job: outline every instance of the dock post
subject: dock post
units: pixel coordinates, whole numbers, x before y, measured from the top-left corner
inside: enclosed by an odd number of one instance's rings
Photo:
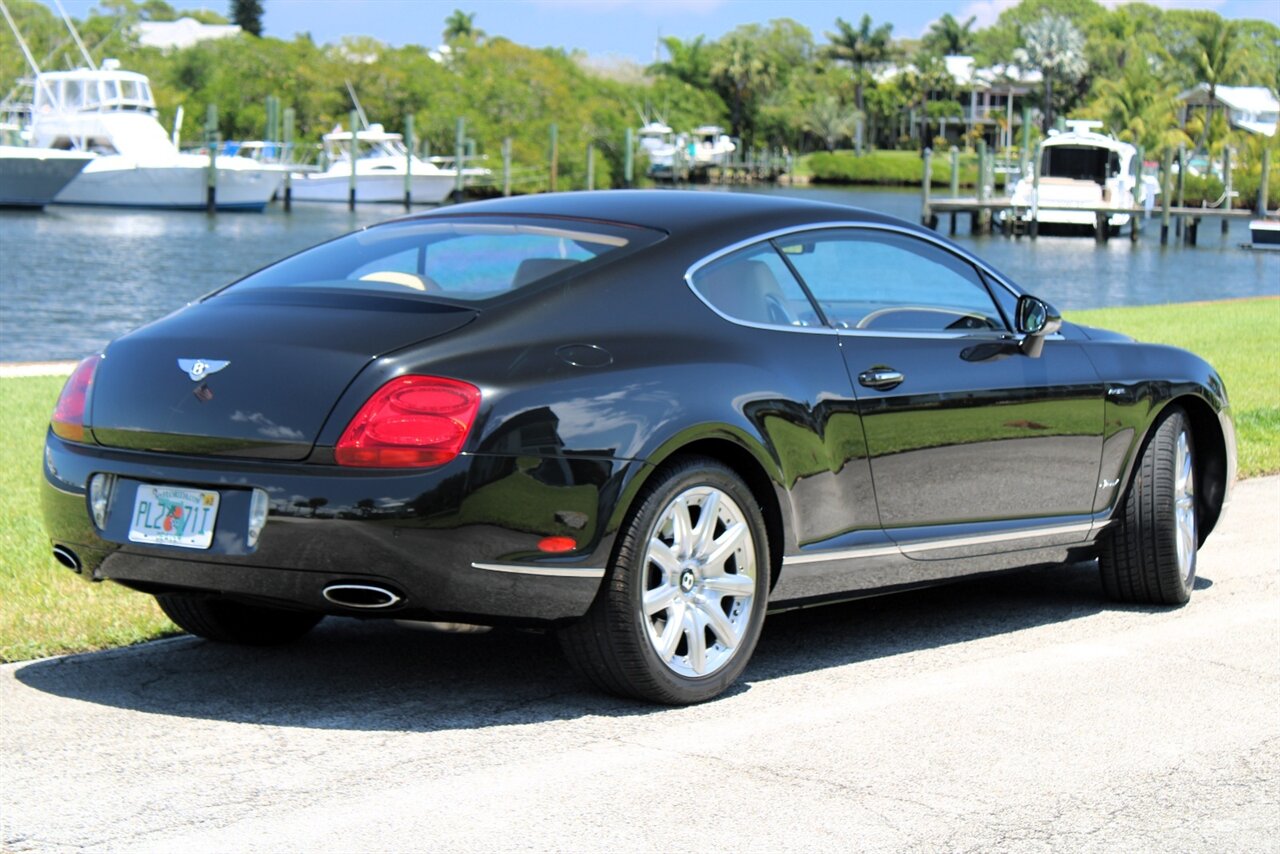
[[[1020,154],[1020,170],[1024,178],[1028,166],[1028,159],[1031,153],[1030,139],[1031,123],[1031,110],[1030,106],[1024,105],[1022,109],[1021,139]]]
[[[1269,148],[1264,148],[1262,153],[1261,172],[1261,179],[1258,193],[1257,212],[1260,217],[1266,217],[1268,210],[1268,194],[1271,164],[1271,152]]]
[[[512,137],[504,137],[502,144],[503,174],[503,196],[508,198],[511,194],[511,171]]]
[[[1038,219],[1038,208],[1041,161],[1043,153],[1042,145],[1037,143],[1034,159],[1031,165],[1033,186],[1031,211],[1030,234],[1033,239],[1038,237],[1039,226]]]
[[[1224,200],[1225,210],[1229,211],[1233,209],[1233,202],[1232,195],[1233,191],[1232,164],[1232,151],[1230,146],[1224,146],[1223,154]],[[1221,234],[1225,237],[1229,232],[1230,217],[1224,216],[1220,220]]]
[[[285,167],[284,178],[284,210],[287,212],[291,211],[292,201],[292,171],[290,167],[292,160],[291,152],[294,134],[296,113],[293,107],[283,110],[283,146],[281,156],[281,163]]]
[[[1185,206],[1185,184],[1186,158],[1184,146],[1179,145],[1177,156],[1178,171],[1177,184],[1177,205],[1180,209]],[[1186,216],[1178,216],[1175,223],[1175,236],[1181,240],[1185,237]]]
[[[549,192],[555,192],[557,188],[558,166],[558,128],[557,124],[553,122],[550,126],[550,151]]]
[[[451,195],[453,203],[462,202],[464,195],[464,174],[466,129],[465,118],[457,117],[455,124],[455,139],[454,156],[455,186]]]
[[[349,155],[350,169],[348,191],[348,210],[355,210],[357,191],[358,125],[357,127],[358,115],[356,110],[352,109],[349,113],[350,142]]]
[[[1171,150],[1166,150],[1163,160],[1161,182],[1162,186],[1161,197],[1162,206],[1161,221],[1161,232],[1160,241],[1162,246],[1168,244],[1170,221],[1170,210],[1172,187],[1171,177],[1173,156]]]
[[[207,108],[206,133],[206,143],[209,155],[206,178],[206,211],[211,214],[216,211],[217,179],[217,173],[216,160],[218,144],[217,119],[218,112],[217,105],[210,103]]]
[[[930,202],[931,182],[932,150],[926,147],[923,153],[922,201],[921,221],[923,226],[932,228],[937,224],[933,216]]]
[[[414,114],[406,114],[404,126],[404,142],[406,151],[405,160],[404,199],[404,206],[406,210],[410,209],[412,204],[413,154],[415,146],[414,131]]]
[[[595,148],[593,142],[589,142],[587,147],[586,158],[587,181],[586,185],[586,189],[590,191],[594,190],[595,176],[594,154]]]
[[[977,140],[978,167],[977,178],[977,194],[978,208],[976,214],[977,227],[975,231],[982,234],[988,233],[990,229],[990,213],[985,206],[988,199],[986,176],[987,178],[987,148],[985,140]]]
[[[956,146],[952,146],[950,150],[950,195],[952,199],[958,198],[959,192],[959,151]],[[954,210],[950,213],[949,234],[956,235],[956,227],[957,215]]]
[[[632,128],[628,127],[625,132],[624,149],[624,187],[631,188],[634,180],[634,132]]]
[[[1143,185],[1144,151],[1143,147],[1139,145],[1135,154],[1134,177],[1135,181],[1132,193],[1132,207],[1143,207],[1142,197],[1141,193]],[[1139,214],[1130,214],[1130,242],[1136,242],[1138,238],[1138,232]]]
[[[1106,243],[1109,239],[1109,217],[1107,213],[1098,210],[1095,214],[1095,241],[1100,244]]]

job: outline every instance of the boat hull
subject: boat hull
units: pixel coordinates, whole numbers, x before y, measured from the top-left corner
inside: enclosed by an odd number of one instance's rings
[[[304,173],[293,175],[291,195],[293,201],[312,202],[348,202],[350,186],[349,175],[321,175]],[[356,201],[364,203],[399,203],[404,201],[405,185],[404,175],[390,173],[386,175],[357,175]],[[455,178],[451,175],[414,175],[412,179],[412,201],[421,204],[439,204],[446,199],[454,188]]]
[[[182,163],[158,166],[140,166],[121,158],[107,157],[90,165],[53,199],[56,204],[108,206],[143,208],[203,210],[207,208],[208,166]],[[218,168],[215,209],[262,211],[275,193],[284,177],[280,171],[237,168]]]
[[[68,152],[7,146],[0,146],[0,207],[40,208],[47,204],[79,174],[93,158],[92,155]]]
[[[1275,250],[1280,250],[1280,221],[1262,220],[1250,222],[1251,245],[1255,248],[1261,248]]]

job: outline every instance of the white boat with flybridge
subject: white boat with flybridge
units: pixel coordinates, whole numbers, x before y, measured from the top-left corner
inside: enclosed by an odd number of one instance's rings
[[[1052,130],[1041,145],[1038,181],[1034,175],[1023,175],[1012,187],[1011,204],[1023,222],[1037,221],[1041,226],[1054,225],[1095,229],[1101,208],[1110,229],[1118,229],[1128,224],[1132,215],[1128,212],[1137,205],[1152,210],[1161,188],[1154,175],[1143,173],[1139,179],[1138,151],[1135,146],[1098,132],[1103,123],[1096,121],[1070,120],[1064,133]],[[1117,212],[1108,215],[1105,209],[1113,207]]]
[[[93,154],[23,146],[0,145],[0,207],[40,208],[47,204],[94,159]]]
[[[34,96],[30,132],[32,145],[96,155],[70,184],[55,197],[54,203],[173,209],[206,209],[208,201],[210,157],[182,153],[161,125],[147,76],[121,69],[118,62],[108,59],[98,68],[82,68],[71,71],[37,73],[32,82]],[[213,159],[215,207],[219,210],[263,210],[283,181],[282,170],[263,167],[245,158],[219,156]]]
[[[405,145],[401,134],[387,132],[381,124],[375,123],[355,132],[355,177],[357,202],[400,202],[404,200],[408,174],[412,201],[425,204],[439,204],[447,198],[456,186],[457,168],[443,169],[410,153]],[[302,202],[348,202],[351,187],[352,165],[351,158],[352,132],[339,125],[322,137],[322,163],[320,171],[295,173],[292,177],[292,200]],[[487,175],[487,169],[463,168],[463,178]]]
[[[737,147],[732,137],[725,133],[724,128],[714,125],[705,125],[692,130],[689,145],[689,153],[694,171],[704,171],[714,166],[720,166],[729,162]]]

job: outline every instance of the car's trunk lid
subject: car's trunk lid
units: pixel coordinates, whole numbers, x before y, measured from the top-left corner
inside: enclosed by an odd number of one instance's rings
[[[296,460],[307,457],[333,405],[355,376],[377,356],[459,329],[476,316],[475,310],[409,296],[292,287],[234,290],[189,306],[111,343],[94,379],[89,424],[94,440],[106,446],[154,451]]]

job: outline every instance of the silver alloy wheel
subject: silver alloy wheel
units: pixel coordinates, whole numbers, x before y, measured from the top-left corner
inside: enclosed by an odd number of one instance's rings
[[[1187,433],[1184,429],[1179,433],[1176,444],[1175,465],[1175,493],[1174,497],[1175,507],[1176,543],[1178,566],[1183,578],[1189,582],[1194,571],[1194,558],[1197,546],[1197,530],[1194,485],[1194,467]]]
[[[661,662],[676,674],[689,678],[708,676],[725,666],[733,657],[750,624],[756,581],[756,553],[754,537],[742,510],[728,494],[709,486],[696,486],[677,495],[660,514],[649,539],[644,558],[642,614],[650,643]]]

